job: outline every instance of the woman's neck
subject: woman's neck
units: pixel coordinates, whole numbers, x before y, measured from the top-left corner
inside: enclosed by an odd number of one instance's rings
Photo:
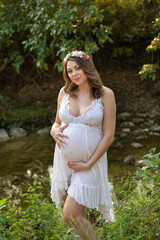
[[[91,88],[92,89],[90,85],[87,83],[79,86],[78,86],[77,90],[78,94],[81,94],[79,95],[83,94],[83,95],[88,93],[91,92]]]

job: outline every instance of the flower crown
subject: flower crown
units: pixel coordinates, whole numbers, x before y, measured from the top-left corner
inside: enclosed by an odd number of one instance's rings
[[[74,51],[70,52],[72,53],[67,54],[63,61],[63,67],[67,61],[69,57],[79,57],[83,59],[85,62],[88,58],[89,60],[89,55],[88,55],[85,53],[81,51],[76,51],[78,50]]]

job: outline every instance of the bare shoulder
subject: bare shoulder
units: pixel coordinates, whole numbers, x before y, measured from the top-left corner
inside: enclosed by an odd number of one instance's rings
[[[114,93],[110,88],[103,86],[103,94],[101,98],[102,102],[103,105],[105,105],[105,103],[106,103],[109,102],[107,103],[111,102],[115,102],[115,98]]]
[[[65,94],[64,87],[62,87],[59,92],[58,98],[58,102],[60,102],[62,100],[66,93]]]

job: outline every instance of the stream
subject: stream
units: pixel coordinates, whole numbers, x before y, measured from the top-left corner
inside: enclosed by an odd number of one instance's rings
[[[104,84],[114,90],[117,102],[117,110],[120,110],[117,114],[117,122],[115,142],[113,144],[109,149],[107,153],[108,157],[108,163],[109,181],[112,186],[123,178],[125,179],[130,174],[134,177],[139,167],[134,164],[126,164],[123,162],[124,158],[130,155],[134,156],[135,160],[141,160],[146,153],[152,148],[157,148],[157,151],[160,151],[160,111],[158,98],[152,100],[152,96],[148,97],[148,92],[144,91],[137,78],[137,72],[125,71],[124,70],[118,72],[112,71],[102,75]],[[22,194],[26,192],[29,185],[32,185],[35,180],[39,181],[39,176],[43,175],[50,179],[51,179],[52,171],[54,148],[54,141],[50,135],[48,134],[40,136],[36,132],[32,132],[25,137],[11,139],[5,142],[0,142],[0,198],[7,198],[9,202],[15,205],[21,203]],[[52,104],[53,109],[56,110],[56,103],[57,93],[63,84],[63,79],[59,80],[56,84],[52,77],[51,82],[48,79],[45,86],[41,85],[41,89],[46,93],[46,97]],[[137,142],[142,145],[140,148],[135,148],[130,144]],[[124,117],[124,112],[128,111],[128,117]],[[27,91],[33,95],[34,95],[34,91]],[[50,94],[52,98],[49,99]]]
[[[39,175],[43,174],[44,175],[51,179],[54,148],[54,142],[50,135],[46,135],[40,136],[33,132],[32,134],[22,138],[13,139],[0,144],[0,198],[8,198],[8,201],[14,203],[15,205],[20,203],[22,194],[27,191],[28,186],[33,183],[34,180],[38,179]],[[109,180],[111,185],[113,185],[117,182],[121,180],[122,177],[126,178],[129,174],[134,175],[138,168],[135,164],[124,164],[123,161],[124,158],[129,155],[133,155],[137,160],[142,158],[142,156],[148,152],[148,150],[154,147],[158,147],[159,136],[151,136],[143,140],[144,147],[139,149],[135,149],[130,145],[134,140],[134,136],[129,136],[121,139],[121,144],[123,144],[123,148],[118,148],[111,147],[108,151],[108,162]]]

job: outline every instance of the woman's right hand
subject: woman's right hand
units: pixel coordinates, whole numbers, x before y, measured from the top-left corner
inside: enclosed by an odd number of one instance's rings
[[[62,132],[68,125],[69,124],[65,124],[65,125],[61,127],[57,127],[50,130],[52,131],[50,133],[52,137],[53,137],[56,142],[59,149],[64,148],[64,145],[68,145],[67,142],[62,138],[69,138],[68,136],[62,133]]]

